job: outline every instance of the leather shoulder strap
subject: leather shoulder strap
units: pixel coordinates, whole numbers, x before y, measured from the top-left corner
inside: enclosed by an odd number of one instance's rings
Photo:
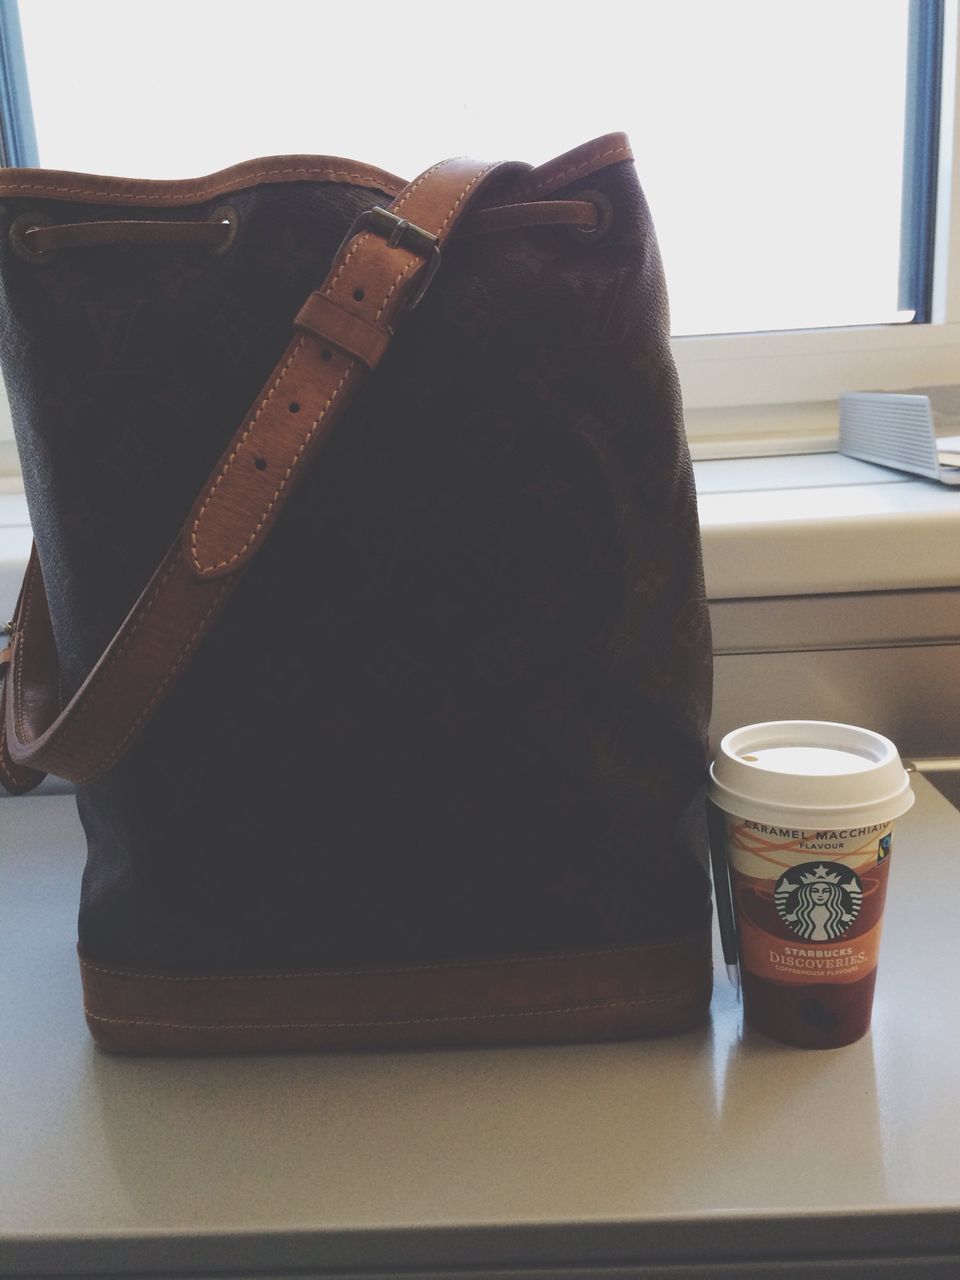
[[[389,208],[363,213],[345,239],[321,288],[311,295],[296,318],[293,339],[204,486],[181,532],[109,645],[67,707],[58,709],[59,666],[39,559],[32,553],[13,624],[10,645],[0,653],[0,665],[6,665],[0,738],[0,782],[15,794],[33,788],[48,771],[78,783],[89,782],[111,767],[129,747],[210,628],[249,561],[266,538],[290,493],[363,379],[381,358],[404,311],[417,303],[437,266],[443,243],[494,175],[526,173],[530,166],[455,159],[439,163],[406,187]]]

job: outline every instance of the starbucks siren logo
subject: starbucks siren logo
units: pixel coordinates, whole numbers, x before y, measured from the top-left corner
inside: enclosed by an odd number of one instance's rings
[[[780,919],[801,938],[812,941],[829,941],[843,936],[856,920],[860,910],[863,893],[862,883],[850,869],[833,862],[808,862],[791,868],[779,878],[775,889],[774,900]]]

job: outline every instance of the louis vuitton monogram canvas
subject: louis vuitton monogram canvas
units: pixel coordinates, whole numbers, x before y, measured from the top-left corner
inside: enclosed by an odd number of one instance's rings
[[[597,239],[550,225],[452,240],[425,301],[406,318],[183,676],[127,757],[77,796],[90,847],[79,925],[84,956],[159,970],[253,970],[490,955],[669,939],[705,928],[709,890],[691,807],[703,778],[712,671],[696,512],[657,245],[631,162],[619,159],[551,193],[571,200],[588,185],[613,211]],[[176,534],[200,487],[288,340],[292,316],[322,278],[355,214],[387,195],[347,182],[264,183],[229,193],[237,231],[226,251],[173,246],[66,249],[34,263],[11,251],[6,232],[26,204],[3,193],[0,342],[67,696],[83,679]],[[118,217],[115,206],[31,198],[29,208],[61,221]],[[162,216],[205,219],[224,199],[217,195]]]

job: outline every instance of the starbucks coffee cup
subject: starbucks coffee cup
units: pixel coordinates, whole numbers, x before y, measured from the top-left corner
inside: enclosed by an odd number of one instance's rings
[[[856,726],[822,721],[778,721],[745,726],[724,736],[711,768],[708,795],[722,812],[738,937],[745,1019],[752,1027],[781,1042],[807,1048],[836,1048],[862,1038],[870,1024],[894,823],[914,802],[910,781],[893,743],[882,735]]]

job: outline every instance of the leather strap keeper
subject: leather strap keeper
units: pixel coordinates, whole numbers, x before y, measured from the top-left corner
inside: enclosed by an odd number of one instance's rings
[[[389,329],[369,322],[357,315],[349,312],[323,293],[316,291],[310,295],[294,320],[296,326],[358,358],[371,369],[376,367],[386,350],[392,335]]]
[[[158,972],[126,969],[80,957],[87,1020],[92,1036],[103,1049],[123,1053],[217,1053],[428,1046],[444,1044],[513,1043],[654,1036],[686,1030],[703,1021],[710,999],[710,928],[667,941],[538,955],[523,955],[398,966],[262,974]]]

